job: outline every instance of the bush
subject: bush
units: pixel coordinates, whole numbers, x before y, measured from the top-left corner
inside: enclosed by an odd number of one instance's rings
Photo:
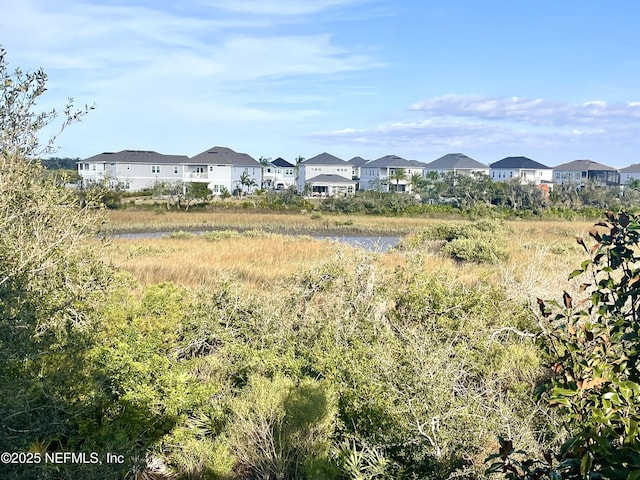
[[[550,479],[579,478],[640,479],[640,376],[638,372],[640,356],[640,217],[622,212],[617,215],[608,211],[606,221],[600,222],[589,233],[596,243],[590,250],[581,237],[577,241],[591,257],[569,275],[569,279],[585,276],[581,289],[586,294],[580,301],[564,291],[562,303],[538,299],[541,317],[549,319],[549,331],[539,338],[547,352],[551,379],[538,392],[549,408],[555,410],[562,420],[562,428],[558,435],[559,445],[542,459],[528,458],[522,451],[515,451],[513,440],[500,438],[500,451],[486,459],[493,462],[486,473],[502,472],[509,479]]]
[[[441,247],[440,252],[453,258],[459,260],[482,263],[506,259],[508,255],[506,244],[506,228],[500,220],[491,220],[487,219],[474,222],[454,222],[440,223],[429,227],[401,241],[399,248],[410,249],[419,249],[427,245],[434,246],[434,241],[441,240],[445,242]]]
[[[323,383],[307,379],[298,382],[278,374],[272,379],[256,376],[251,377],[247,386],[238,399],[231,405],[234,417],[229,427],[230,442],[237,459],[237,469],[242,478],[257,479],[295,479],[302,478],[306,467],[310,467],[313,463],[328,457],[330,436],[333,431],[336,407],[334,397]]]

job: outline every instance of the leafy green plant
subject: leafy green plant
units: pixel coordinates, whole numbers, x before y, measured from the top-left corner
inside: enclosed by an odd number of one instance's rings
[[[590,256],[568,278],[586,278],[580,287],[585,297],[578,301],[565,291],[562,303],[538,301],[542,317],[550,319],[550,331],[540,338],[549,356],[551,380],[541,388],[541,396],[562,419],[561,445],[539,461],[528,458],[524,452],[514,450],[511,440],[501,440],[500,452],[489,457],[488,461],[496,460],[488,469],[488,473],[503,472],[508,479],[562,478],[640,479],[640,374],[639,370],[640,346],[640,217],[623,212],[616,214],[608,211],[606,221],[598,222],[589,234],[596,243],[590,249],[581,237],[576,240]]]
[[[440,252],[458,260],[482,263],[495,261],[507,258],[506,240],[504,223],[496,219],[485,219],[474,222],[449,222],[436,224],[417,233],[402,241],[401,248],[410,249],[421,248],[425,245],[433,245],[434,241],[441,240],[446,242],[441,247]]]
[[[305,379],[297,383],[293,380],[278,374],[273,379],[257,376],[252,376],[246,389],[241,396],[232,403],[234,418],[229,428],[230,441],[237,458],[239,471],[244,478],[267,479],[294,479],[302,477],[305,467],[311,460],[328,457],[328,439],[334,428],[335,398],[323,383]]]

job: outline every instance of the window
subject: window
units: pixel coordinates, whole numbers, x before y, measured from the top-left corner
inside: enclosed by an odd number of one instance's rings
[[[96,170],[96,166],[97,165],[93,164],[90,166],[93,168],[90,168],[94,171]]]
[[[209,172],[213,172],[214,171],[214,167],[213,166],[209,166]]]
[[[78,164],[78,169],[81,170],[83,170],[83,164],[81,163]]]
[[[152,165],[151,169],[151,173],[154,174],[159,174],[160,172],[160,166],[156,165]]]
[[[174,166],[174,174],[178,174],[178,166]]]
[[[195,169],[195,172],[200,174],[205,173],[205,167],[201,166],[197,166]]]
[[[128,163],[126,166],[126,170],[130,170],[130,166]]]

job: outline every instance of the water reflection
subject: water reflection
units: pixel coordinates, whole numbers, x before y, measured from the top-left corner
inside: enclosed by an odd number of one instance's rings
[[[352,235],[314,235],[302,234],[298,235],[287,233],[285,235],[298,236],[308,236],[316,239],[336,241],[359,247],[372,252],[384,252],[396,246],[400,240],[400,236],[374,236]],[[160,238],[169,236],[175,232],[165,231],[159,232],[147,232],[117,233],[110,236],[114,238],[129,239]],[[204,233],[203,231],[189,232],[198,235]]]

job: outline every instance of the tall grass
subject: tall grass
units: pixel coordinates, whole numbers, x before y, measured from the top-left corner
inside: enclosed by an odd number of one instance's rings
[[[130,272],[146,285],[169,280],[188,287],[212,286],[226,278],[233,278],[256,288],[275,287],[290,275],[311,269],[335,253],[335,243],[303,237],[277,235],[257,236],[225,231],[202,237],[181,233],[170,238],[148,239],[112,239],[109,259],[118,266]],[[583,259],[583,252],[577,247],[574,237],[585,234],[590,224],[586,222],[522,222],[507,222],[507,243],[508,258],[493,265],[482,265],[454,260],[427,246],[415,251],[391,251],[378,256],[377,265],[384,270],[392,271],[410,264],[418,264],[426,271],[446,271],[469,286],[483,280],[504,285],[514,297],[523,300],[538,296],[547,298],[565,287],[567,273]]]
[[[348,231],[366,233],[407,233],[414,229],[444,220],[424,217],[414,217],[406,218],[357,215],[323,214],[303,212],[290,213],[242,211],[194,212],[180,212],[159,209],[154,211],[119,210],[109,211],[107,228],[117,231],[158,231],[182,229],[196,230],[201,229],[259,229],[282,232]]]
[[[117,266],[130,272],[144,284],[152,284],[167,281],[193,288],[212,286],[226,279],[236,279],[254,288],[265,288],[274,287],[285,278],[300,271],[309,269],[333,254],[336,247],[332,242],[319,241],[304,237],[270,236],[257,237],[251,236],[241,236],[212,241],[195,236],[184,238],[135,239],[114,239],[109,250],[110,260]]]

